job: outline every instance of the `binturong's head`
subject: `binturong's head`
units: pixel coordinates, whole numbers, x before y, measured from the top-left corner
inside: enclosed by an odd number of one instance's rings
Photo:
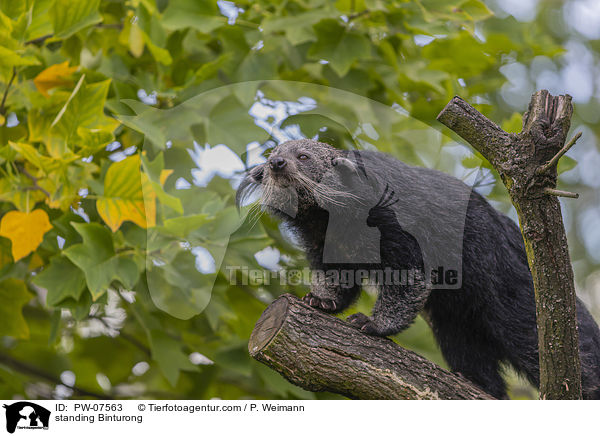
[[[237,191],[236,200],[238,207],[246,201],[255,192],[260,192],[262,209],[271,214],[285,218],[293,218],[316,207],[322,207],[326,201],[337,201],[336,197],[344,192],[340,187],[332,186],[330,182],[324,180],[344,157],[344,152],[324,143],[307,139],[289,141],[275,147],[266,162],[250,169],[241,183]]]

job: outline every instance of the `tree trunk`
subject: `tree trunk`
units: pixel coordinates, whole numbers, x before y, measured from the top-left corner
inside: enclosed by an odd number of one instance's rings
[[[280,297],[265,310],[255,326],[249,341],[249,353],[256,359],[280,373],[291,382],[309,391],[329,391],[357,399],[494,399],[464,378],[443,369],[414,353],[399,346],[389,339],[366,335],[346,322],[308,306],[289,293]]]
[[[558,196],[578,198],[576,194],[556,190],[558,160],[575,142],[579,135],[564,146],[573,110],[570,95],[552,96],[545,89],[533,95],[527,112],[523,117],[523,128],[520,134],[508,134],[459,97],[454,97],[438,116],[438,120],[462,137],[484,156],[500,174],[518,214],[535,290],[540,369],[540,398],[545,399],[581,399],[581,376],[576,315],[576,300],[573,275]]]

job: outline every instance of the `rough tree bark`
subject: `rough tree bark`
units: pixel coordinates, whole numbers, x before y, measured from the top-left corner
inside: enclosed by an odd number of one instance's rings
[[[545,399],[581,399],[581,375],[576,317],[576,301],[572,269],[558,196],[577,198],[577,194],[556,190],[557,162],[575,142],[580,135],[576,135],[568,144],[564,146],[573,110],[570,95],[551,96],[545,89],[532,95],[528,110],[523,117],[523,128],[520,134],[507,133],[459,97],[454,97],[438,116],[438,120],[462,137],[486,158],[499,173],[517,210],[535,290],[540,366],[540,398]]]
[[[249,341],[249,352],[256,359],[277,371],[293,383],[309,391],[325,391],[337,393],[356,399],[494,399],[464,378],[445,370],[414,353],[399,346],[389,339],[366,335],[346,322],[308,306],[292,295],[285,294],[268,306],[256,324]]]

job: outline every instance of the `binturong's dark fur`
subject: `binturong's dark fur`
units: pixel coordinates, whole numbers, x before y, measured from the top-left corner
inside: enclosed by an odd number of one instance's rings
[[[276,146],[266,162],[249,170],[238,189],[237,200],[240,205],[255,191],[260,191],[262,210],[280,217],[296,235],[307,255],[313,274],[311,290],[303,299],[312,306],[331,313],[341,312],[355,301],[364,283],[377,286],[378,297],[371,317],[357,312],[348,320],[365,333],[380,336],[392,335],[407,328],[421,311],[430,324],[443,354],[452,370],[459,372],[497,398],[507,398],[505,383],[501,374],[502,365],[511,365],[534,385],[539,387],[539,371],[534,291],[520,230],[513,221],[490,206],[484,198],[454,177],[434,170],[410,166],[382,153],[367,151],[343,151],[313,140],[295,140]],[[600,399],[600,330],[587,309],[577,299],[577,310],[584,399]]]

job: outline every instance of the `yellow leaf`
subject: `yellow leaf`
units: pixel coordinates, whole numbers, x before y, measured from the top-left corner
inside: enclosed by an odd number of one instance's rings
[[[64,63],[52,65],[41,72],[33,79],[35,85],[39,92],[43,94],[45,97],[49,97],[48,90],[56,87],[69,85],[73,83],[69,76],[77,70],[78,66],[72,67],[68,67],[68,61],[65,61]]]
[[[134,57],[139,58],[143,54],[144,48],[144,42],[142,30],[138,26],[135,22],[131,26],[129,38],[129,43],[130,51]]]
[[[141,173],[143,196],[146,216],[147,218],[147,227],[154,227],[156,224],[156,200],[157,196],[152,186],[150,179],[146,173]]]
[[[10,239],[12,243],[12,255],[15,262],[36,250],[41,243],[43,239],[44,234],[52,228],[48,216],[44,210],[36,209],[29,213],[17,211],[11,211],[5,214],[0,222],[0,235]]]
[[[149,178],[140,169],[141,164],[139,155],[134,155],[111,165],[106,174],[104,184],[104,195],[95,203],[99,214],[112,231],[116,232],[124,221],[130,221],[144,228],[155,226],[156,220],[156,195],[152,189]]]
[[[174,171],[173,169],[163,169],[160,174],[159,180],[161,185],[164,186],[165,183],[168,178]]]

